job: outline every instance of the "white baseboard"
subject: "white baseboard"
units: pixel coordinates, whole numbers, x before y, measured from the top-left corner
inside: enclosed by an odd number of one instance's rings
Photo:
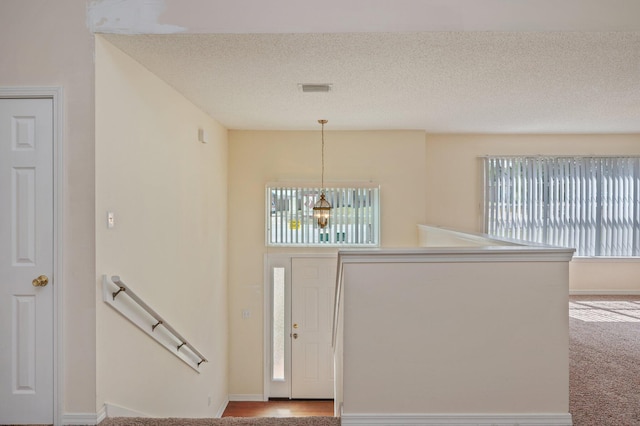
[[[231,401],[265,401],[264,396],[261,394],[229,394],[228,396],[228,400]]]
[[[104,403],[104,409],[107,417],[153,417],[147,414],[139,412],[135,410],[109,403]]]
[[[216,413],[215,417],[217,418],[221,418],[229,402],[229,398],[226,398],[219,407]]]
[[[90,418],[94,421],[90,423],[85,422],[84,417],[78,417],[78,415],[74,415],[68,419],[75,422],[72,423],[66,421],[68,415],[65,415],[63,420],[65,425],[96,425],[108,417],[154,417],[147,414],[131,409],[109,403],[105,403],[99,412]],[[225,399],[218,409],[216,414],[216,418],[221,418],[227,406],[229,399]],[[80,415],[83,416],[92,416],[90,415]]]
[[[571,414],[546,414],[520,414],[516,413],[512,414],[346,414],[342,413],[341,426],[356,425],[385,425],[390,426],[394,425],[449,426],[496,426],[500,425],[509,426],[573,426]]]
[[[99,420],[99,414],[95,413],[64,413],[61,420],[63,425],[96,425],[103,420]]]
[[[629,295],[631,296],[640,295],[640,290],[570,290],[569,293],[571,295],[601,295],[622,296]]]
[[[98,411],[97,416],[97,423],[95,424],[98,424],[107,418],[107,410],[105,405],[103,405],[101,409]]]

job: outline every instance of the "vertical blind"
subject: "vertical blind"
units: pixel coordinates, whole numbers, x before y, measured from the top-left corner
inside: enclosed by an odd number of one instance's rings
[[[567,247],[576,248],[576,256],[608,256],[615,257],[640,256],[640,157],[492,157],[485,159],[485,232],[491,235]]]
[[[379,242],[379,188],[374,187],[346,188],[325,188],[325,197],[332,206],[328,227],[319,228],[313,217],[313,206],[320,197],[321,188],[313,187],[281,187],[269,186],[267,190],[267,233],[266,237],[268,245],[333,245],[356,246],[377,246]]]

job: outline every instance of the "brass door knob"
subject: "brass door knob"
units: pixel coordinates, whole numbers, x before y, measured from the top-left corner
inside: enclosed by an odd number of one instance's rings
[[[47,285],[48,283],[48,277],[44,275],[42,275],[36,278],[32,281],[32,285],[36,287],[43,287]]]

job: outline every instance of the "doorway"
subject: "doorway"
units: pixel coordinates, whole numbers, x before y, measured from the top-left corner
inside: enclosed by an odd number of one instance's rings
[[[264,398],[315,399],[334,399],[334,388],[333,349],[331,345],[331,340],[336,270],[336,255],[272,255],[265,258],[265,374]]]
[[[60,217],[58,210],[60,175],[61,170],[55,160],[59,157],[59,103],[62,97],[59,89],[20,89],[0,88],[0,339],[8,344],[0,345],[0,424],[55,423],[59,414],[56,388],[59,384],[57,371],[58,359],[58,309],[61,298],[60,286],[59,243]]]

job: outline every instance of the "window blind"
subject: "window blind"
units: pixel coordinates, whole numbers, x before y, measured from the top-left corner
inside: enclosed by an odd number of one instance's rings
[[[485,232],[491,235],[575,248],[577,256],[610,256],[615,257],[640,256],[640,157],[492,157],[485,159]]]
[[[267,232],[266,239],[268,245],[311,245],[324,246],[329,245],[352,246],[377,246],[379,242],[379,187],[324,188],[327,201],[333,206],[328,226],[320,229],[313,217],[313,205],[320,198],[321,188],[314,187],[267,186]]]

